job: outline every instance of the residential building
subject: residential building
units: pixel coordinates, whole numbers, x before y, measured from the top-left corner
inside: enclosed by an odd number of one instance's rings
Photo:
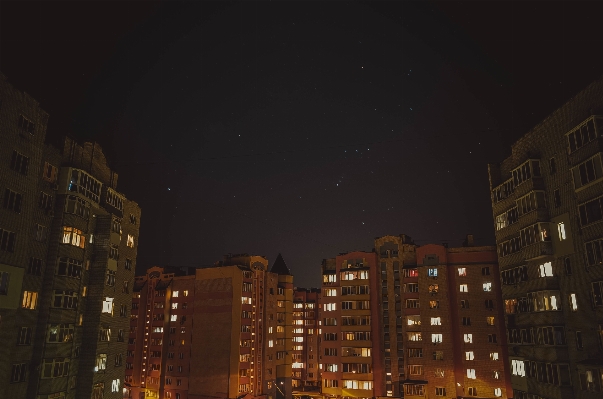
[[[293,322],[292,386],[294,395],[303,395],[308,392],[318,392],[320,388],[319,355],[318,347],[319,339],[319,311],[318,307],[321,301],[320,289],[312,288],[308,289],[302,288],[295,288],[293,294],[293,312],[292,316]]]
[[[124,397],[137,399],[141,397],[181,399],[188,399],[189,377],[191,365],[191,346],[193,334],[193,322],[195,282],[195,269],[190,273],[183,269],[151,267],[144,276],[136,277],[132,289],[132,300],[129,335],[125,371],[125,385],[126,391]]]
[[[61,150],[44,144],[48,116],[30,96],[13,88],[0,74],[0,127],[0,184],[2,196],[0,214],[0,336],[6,344],[0,348],[0,355],[4,360],[0,365],[0,397],[41,399],[56,398],[121,398],[123,394],[124,359],[126,352],[125,334],[128,328],[131,295],[127,290],[133,280],[137,251],[140,208],[117,190],[118,175],[108,165],[99,144],[93,143],[79,144],[67,137]]]
[[[320,312],[320,362],[323,395],[330,397],[357,398],[386,397],[457,397],[506,398],[511,391],[500,287],[495,247],[474,247],[472,236],[468,236],[465,246],[458,248],[436,245],[416,246],[408,235],[377,237],[373,252],[351,252],[323,261],[322,268],[323,279]]]
[[[603,79],[599,79],[556,110],[512,145],[510,156],[498,164],[489,165],[489,173],[495,234],[498,251],[512,374],[513,396],[518,399],[547,398],[600,398],[603,381],[603,263],[602,259],[603,181],[602,146],[603,116]]]

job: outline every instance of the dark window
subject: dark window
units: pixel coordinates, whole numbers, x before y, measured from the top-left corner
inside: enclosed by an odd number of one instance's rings
[[[577,349],[582,350],[583,348],[582,332],[581,331],[577,331],[575,332],[576,336],[576,345]]]
[[[5,209],[9,209],[17,213],[21,213],[22,201],[22,195],[11,190],[7,188],[5,191],[3,202],[3,206]]]
[[[553,158],[550,158],[549,163],[549,171],[551,175],[556,173],[556,164],[554,156]]]
[[[571,275],[572,273],[571,262],[569,257],[568,257],[564,259],[564,263],[565,273],[567,275]]]
[[[559,189],[555,189],[557,190],[554,190],[554,203],[555,207],[560,207],[561,205],[561,198]]]
[[[42,263],[42,259],[31,257],[29,263],[27,270],[27,273],[33,275],[39,276],[41,275]]]
[[[18,125],[21,129],[25,130],[33,135],[35,132],[35,123],[29,120],[22,115],[19,115]]]
[[[13,152],[10,165],[11,169],[12,169],[22,174],[27,175],[28,170],[29,158],[18,152],[17,151],[13,151]]]
[[[490,272],[489,267],[482,267],[482,275],[490,275]]]
[[[26,377],[26,373],[27,365],[24,363],[20,364],[12,364],[11,378],[10,382],[12,383],[21,382],[25,381]]]
[[[44,192],[40,192],[39,206],[41,209],[50,210],[52,209],[52,196]]]
[[[11,232],[0,228],[0,249],[3,250],[10,252],[14,252],[16,235],[14,232]]]
[[[603,219],[603,214],[601,210],[600,203],[601,198],[597,198],[579,206],[580,221],[582,226],[588,225],[588,224],[596,222]]]

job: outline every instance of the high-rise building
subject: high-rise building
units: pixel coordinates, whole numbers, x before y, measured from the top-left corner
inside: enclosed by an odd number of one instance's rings
[[[455,397],[506,398],[510,388],[501,298],[495,247],[474,247],[469,235],[465,247],[451,248],[441,245],[416,246],[407,235],[378,237],[373,252],[352,252],[322,261],[323,280],[320,319],[321,328],[320,361],[323,395],[330,397]]]
[[[603,233],[601,229],[603,217],[603,166],[602,159],[603,111],[603,79],[599,79],[551,114],[512,145],[511,155],[499,164],[489,165],[489,173],[496,240],[498,252],[512,375],[513,396],[518,399],[549,398],[592,398],[601,396],[603,372]]]
[[[293,294],[293,330],[292,381],[293,393],[297,395],[302,395],[309,392],[318,392],[320,388],[319,355],[318,346],[319,340],[318,328],[319,330],[319,312],[318,307],[321,300],[320,289],[312,288],[308,289],[302,288],[295,288]]]
[[[30,96],[13,88],[0,74],[0,194],[2,198],[0,212],[0,336],[5,344],[0,349],[0,397],[41,399],[54,398],[122,398],[124,365],[131,295],[128,291],[133,281],[136,258],[140,212],[138,205],[117,191],[117,174],[109,168],[100,146],[94,143],[86,143],[82,146],[67,138],[61,151],[44,144],[48,116]]]
[[[195,282],[195,271],[189,272],[183,269],[151,267],[144,276],[136,277],[132,289],[132,300],[128,347],[125,366],[125,398],[157,398],[188,399],[189,379],[191,364],[191,347],[193,332],[193,322]]]

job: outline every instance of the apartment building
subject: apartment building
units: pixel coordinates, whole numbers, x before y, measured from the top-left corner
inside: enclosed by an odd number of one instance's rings
[[[294,396],[302,396],[310,392],[318,392],[320,388],[319,355],[318,346],[319,340],[318,328],[319,330],[319,311],[318,307],[321,300],[320,289],[312,288],[308,289],[304,288],[294,288],[293,297],[293,315],[292,313],[293,324],[292,387]]]
[[[504,398],[510,397],[510,381],[500,287],[495,247],[476,247],[472,245],[472,237],[468,236],[465,247],[455,248],[432,244],[416,247],[416,264],[405,265],[402,274],[402,287],[404,306],[403,323],[406,337],[405,362],[406,378],[403,382],[405,397],[455,397]]]
[[[247,395],[269,399],[291,397],[292,391],[291,371],[293,342],[292,337],[293,279],[280,254],[269,272],[266,257],[242,254],[227,256],[213,267],[196,270],[195,282],[195,305],[192,317],[195,321],[192,343],[190,379],[188,397],[192,399],[216,397],[231,398]]]
[[[496,240],[498,252],[512,375],[513,397],[520,399],[563,398],[600,398],[603,381],[603,263],[601,253],[603,238],[602,222],[603,174],[602,154],[603,113],[603,79],[599,79],[551,114],[512,145],[510,156],[498,164],[489,165],[489,173]]]
[[[322,266],[322,303],[320,309],[320,364],[323,395],[329,397],[370,398],[385,395],[383,370],[380,366],[382,362],[382,346],[379,322],[378,303],[379,282],[376,253],[355,251],[324,260]]]
[[[188,399],[189,380],[191,357],[191,347],[193,332],[193,322],[195,279],[194,268],[191,274],[187,274],[185,269],[151,267],[144,276],[136,277],[132,289],[132,300],[129,335],[126,358],[124,398],[153,398]]]
[[[79,144],[67,138],[61,150],[44,144],[48,116],[34,99],[12,87],[0,74],[0,186],[0,308],[0,336],[6,344],[0,348],[0,355],[5,360],[0,363],[0,397],[43,399],[52,398],[117,398],[123,395],[124,358],[126,353],[125,335],[128,328],[131,297],[128,290],[132,283],[137,251],[140,208],[117,190],[118,175],[108,166],[100,146],[94,143]]]

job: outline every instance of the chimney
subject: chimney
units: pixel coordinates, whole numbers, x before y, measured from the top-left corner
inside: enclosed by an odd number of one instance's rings
[[[463,244],[464,247],[471,247],[475,246],[474,241],[474,236],[471,234],[467,234],[466,238]]]

